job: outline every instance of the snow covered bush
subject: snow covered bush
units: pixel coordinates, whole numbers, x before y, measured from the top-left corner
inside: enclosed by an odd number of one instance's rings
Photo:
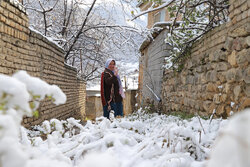
[[[221,166],[231,167],[232,166],[249,166],[249,134],[250,110],[234,115],[230,121],[220,119],[206,120],[196,117],[185,120],[179,118],[175,116],[171,116],[155,114],[148,114],[141,109],[136,113],[127,117],[111,121],[103,117],[97,118],[95,122],[87,121],[84,126],[80,124],[78,120],[71,118],[64,120],[53,119],[44,121],[42,125],[35,126],[33,130],[28,130],[20,125],[23,115],[27,115],[31,116],[40,101],[47,96],[51,96],[57,104],[64,103],[66,98],[58,87],[49,85],[37,78],[31,77],[25,71],[20,71],[12,76],[12,77],[0,74],[0,167],[100,167],[153,167],[151,166],[164,167],[168,166],[175,167],[203,167],[207,164],[214,167]],[[210,153],[217,135],[220,128],[220,134],[210,158]],[[31,100],[35,101],[35,107],[30,105]],[[44,139],[41,135],[46,135]],[[44,91],[39,88],[43,87]]]
[[[0,166],[9,167],[15,167],[17,166],[22,167],[26,165],[26,161],[30,158],[25,149],[18,141],[20,132],[25,133],[24,129],[20,131],[22,117],[25,115],[30,116],[38,114],[36,110],[38,108],[40,100],[44,99],[46,96],[52,98],[55,104],[61,104],[66,102],[66,96],[60,89],[60,88],[54,85],[50,85],[36,77],[32,77],[24,71],[20,71],[11,76],[0,74]],[[30,142],[27,140],[26,145]]]
[[[228,125],[224,128],[221,131],[218,138],[216,139],[215,143],[215,147],[213,148],[210,161],[208,163],[207,167],[237,167],[235,166],[244,167],[249,167],[250,165],[250,161],[249,157],[250,153],[250,128],[249,130],[250,124],[250,108],[249,108],[239,113],[235,114],[235,116],[230,119]]]

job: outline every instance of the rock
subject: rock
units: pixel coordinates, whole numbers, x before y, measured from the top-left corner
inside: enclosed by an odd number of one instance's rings
[[[206,92],[208,93],[203,93],[202,98],[204,100],[213,100],[214,94],[215,93]]]
[[[246,66],[248,63],[248,59],[247,61],[248,58],[246,57],[250,56],[250,53],[247,52],[247,49],[243,49],[243,50],[237,53],[236,56],[236,61],[238,65],[238,66],[243,67],[241,66]]]
[[[220,97],[220,101],[224,103],[225,101],[226,103],[227,98],[227,94],[222,94]]]
[[[226,113],[228,117],[230,116],[233,111],[232,111],[231,107],[227,105],[225,108]]]
[[[250,107],[250,98],[245,98],[241,104],[240,105],[239,110],[242,110],[248,107]]]
[[[229,64],[233,67],[236,67],[237,66],[236,57],[236,52],[234,49],[233,52],[228,56],[228,60]]]
[[[250,65],[248,68],[244,70],[243,75],[243,79],[248,85],[250,82]]]
[[[242,45],[241,38],[237,38],[233,40],[232,49],[233,50],[237,50],[238,51],[242,49],[241,43]]]
[[[226,52],[222,52],[222,50],[219,55],[219,59],[222,60],[226,61],[227,60],[227,56]]]
[[[250,36],[249,36],[245,38],[244,38],[243,42],[242,46],[243,44],[243,48],[246,48],[250,46]]]
[[[231,51],[232,50],[233,38],[231,37],[227,37],[225,42],[224,47],[226,50]]]
[[[186,83],[186,76],[182,75],[181,75],[180,79],[182,84],[185,85]]]
[[[236,69],[234,68],[231,69],[226,72],[226,80],[230,83],[235,81],[236,75]]]
[[[249,52],[250,54],[250,48],[248,48],[247,51],[248,54],[247,59],[248,63],[250,63],[250,57]],[[249,11],[250,11],[250,10],[249,9]]]
[[[206,71],[209,71],[213,69],[211,63],[209,62],[204,66],[206,69]]]
[[[250,97],[250,84],[247,84],[245,85],[243,90],[247,97]]]
[[[244,70],[240,68],[238,68],[237,70],[236,68],[236,72],[235,79],[237,81],[243,81],[243,76]]]
[[[210,104],[213,102],[209,101],[204,101],[202,107],[203,105],[203,109],[207,112],[209,110]]]
[[[241,37],[248,36],[250,33],[250,23],[248,20],[247,23],[240,26],[236,28],[230,33],[228,34],[232,37],[236,37],[243,36]],[[232,19],[236,19],[235,17]]]
[[[215,103],[211,103],[210,107],[209,105],[208,113],[211,115],[212,114],[214,109],[216,109],[216,104]]]
[[[192,61],[188,61],[187,66],[187,67],[189,70],[192,66],[193,68],[193,64]]]
[[[205,73],[202,73],[200,76],[200,80],[202,84],[206,84],[207,82]]]
[[[228,94],[230,93],[231,88],[231,84],[226,83],[225,85],[224,92]]]
[[[196,69],[197,72],[200,73],[204,71],[204,66],[198,66]]]
[[[213,98],[213,102],[216,104],[220,104],[220,95],[219,94],[215,94]]]
[[[206,87],[206,91],[211,92],[218,92],[219,91],[218,86],[212,83],[208,83]]]
[[[219,71],[226,71],[228,68],[228,64],[224,62],[219,62],[221,63],[217,63],[216,66],[216,70]]]
[[[217,75],[217,76],[221,83],[224,83],[226,81],[225,72],[219,72]]]
[[[194,76],[190,75],[189,74],[186,78],[186,83],[189,84],[193,84],[194,82]]]
[[[238,85],[236,87],[235,85],[233,92],[234,92],[234,96],[236,101],[238,100],[238,97],[241,92],[241,87],[242,86]]]
[[[218,106],[216,112],[216,114],[220,116],[221,115],[226,111],[225,108],[225,104],[222,104]]]
[[[214,69],[213,71],[208,71],[206,74],[206,80],[209,81],[216,82],[217,80],[217,73]]]

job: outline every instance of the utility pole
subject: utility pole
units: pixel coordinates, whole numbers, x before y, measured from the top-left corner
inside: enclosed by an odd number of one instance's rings
[[[125,88],[126,91],[127,89],[127,85],[126,76],[124,76]]]

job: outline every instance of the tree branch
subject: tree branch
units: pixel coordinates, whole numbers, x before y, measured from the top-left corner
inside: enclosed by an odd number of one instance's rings
[[[73,42],[70,47],[65,56],[65,63],[67,60],[68,56],[77,40],[78,40],[79,36],[82,34],[83,29],[86,24],[88,17],[93,8],[95,4],[96,0],[94,0],[89,10],[88,11],[84,21],[80,29],[79,29],[77,34],[76,37],[75,37]]]

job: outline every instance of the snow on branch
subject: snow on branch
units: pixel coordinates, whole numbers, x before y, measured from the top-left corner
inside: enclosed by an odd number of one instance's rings
[[[168,1],[159,6],[160,7],[152,8],[152,7],[145,11],[140,13],[135,16],[133,16],[135,17],[130,20],[132,21],[139,17],[148,13],[162,9],[171,5],[175,0],[170,0],[172,1]]]
[[[179,0],[169,1],[162,3],[156,0],[152,1],[157,4],[158,3],[159,7],[153,8],[154,4],[146,11],[141,13],[134,17],[134,19],[144,14],[158,10],[166,10],[171,19],[164,23],[156,23],[153,27],[159,26],[162,27],[167,26],[169,31],[166,37],[165,42],[170,45],[173,49],[171,51],[172,53],[170,57],[172,66],[171,67],[175,69],[179,69],[179,67],[182,63],[184,57],[188,55],[192,46],[194,42],[201,38],[204,34],[216,27],[227,22],[229,20],[228,17],[229,0],[220,0],[216,1],[206,0]],[[150,1],[148,1],[141,1],[146,3]]]

